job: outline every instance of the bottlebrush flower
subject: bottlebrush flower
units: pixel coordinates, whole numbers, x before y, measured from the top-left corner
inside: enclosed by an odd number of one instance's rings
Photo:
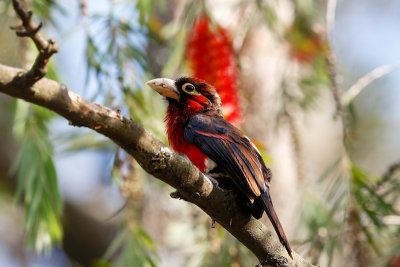
[[[193,31],[189,34],[186,49],[186,56],[192,71],[192,76],[202,79],[215,87],[221,98],[225,119],[232,123],[239,123],[241,119],[241,113],[238,94],[238,70],[233,51],[231,40],[227,30],[218,25],[211,25],[208,17],[204,14],[199,16],[193,26]]]

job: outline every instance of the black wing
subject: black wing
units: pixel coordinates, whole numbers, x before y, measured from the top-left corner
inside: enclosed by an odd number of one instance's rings
[[[231,176],[236,186],[252,201],[257,197],[260,201],[270,220],[281,242],[285,247],[291,258],[292,258],[291,250],[285,234],[273,206],[269,193],[269,184],[271,177],[270,171],[265,165],[260,154],[257,149],[248,138],[243,135],[238,129],[226,121],[220,116],[216,115],[212,116],[202,114],[198,114],[191,118],[186,125],[184,135],[185,140],[191,144],[195,144],[206,155],[211,159],[223,170]]]
[[[195,144],[207,156],[211,159],[222,169],[231,176],[237,187],[247,196],[252,200],[255,196],[259,196],[266,190],[266,186],[269,186],[270,175],[270,171],[265,165],[256,147],[235,127],[223,119],[223,117],[216,115],[214,116],[199,114],[191,118],[187,123],[184,134],[185,140],[191,144]]]

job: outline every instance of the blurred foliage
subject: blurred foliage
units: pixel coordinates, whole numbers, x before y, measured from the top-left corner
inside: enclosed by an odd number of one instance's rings
[[[327,266],[334,266],[334,259],[346,257],[360,266],[365,266],[380,262],[385,262],[395,253],[386,247],[396,241],[396,234],[400,229],[398,225],[392,225],[386,222],[388,217],[398,215],[399,211],[395,208],[398,204],[400,192],[396,179],[388,179],[388,175],[380,177],[365,171],[354,162],[349,152],[352,148],[352,139],[358,115],[355,111],[353,105],[345,106],[343,125],[343,150],[339,159],[331,164],[321,176],[320,185],[326,188],[322,201],[315,193],[307,192],[303,199],[303,209],[299,224],[301,228],[306,230],[306,234],[301,238],[299,249],[312,257],[314,264],[318,264],[323,257],[327,257]],[[285,124],[288,120],[298,164],[300,160],[301,148],[298,137],[296,119],[302,111],[307,112],[312,111],[322,89],[329,86],[329,75],[337,75],[329,73],[326,59],[330,50],[326,35],[319,24],[321,15],[317,13],[315,7],[318,1],[308,0],[294,0],[295,16],[292,25],[285,30],[284,38],[289,44],[289,55],[294,62],[300,65],[301,69],[293,76],[293,68],[289,68],[288,74],[282,81],[282,107],[277,117],[279,124]],[[299,165],[298,176],[302,176]],[[280,33],[275,26],[276,34]]]
[[[347,161],[337,160],[321,177],[321,181],[326,185],[325,198],[323,202],[319,202],[310,194],[306,199],[305,207],[300,223],[309,231],[303,243],[308,245],[308,254],[313,257],[313,262],[317,263],[322,255],[326,253],[328,257],[328,266],[332,265],[335,253],[344,253],[343,249],[349,246],[353,247],[352,253],[361,257],[363,261],[370,263],[372,259],[370,252],[375,252],[375,257],[383,256],[382,250],[400,228],[385,223],[385,216],[398,215],[399,211],[394,208],[400,196],[399,190],[394,189],[398,182],[391,179],[384,179],[370,174]]]
[[[104,256],[104,260],[112,260],[113,264],[110,266],[132,266],[132,263],[135,263],[135,266],[152,267],[157,266],[157,258],[155,254],[155,246],[151,237],[139,226],[133,226],[131,221],[129,224],[132,225],[128,228],[124,228],[120,231],[115,239]]]
[[[253,254],[242,244],[238,241],[231,235],[222,228],[217,226],[217,228],[209,231],[209,248],[204,256],[203,261],[200,266],[208,267],[211,266],[231,267],[232,266],[247,266],[256,260]]]
[[[14,132],[14,136],[18,138],[20,142],[20,146],[16,160],[15,160],[13,169],[18,171],[18,182],[16,196],[17,200],[25,204],[25,226],[27,234],[27,241],[28,245],[34,245],[36,252],[39,253],[43,251],[50,252],[52,246],[61,242],[63,232],[60,219],[63,204],[59,192],[56,173],[52,157],[52,146],[47,137],[48,133],[47,124],[53,115],[50,111],[37,106],[34,106],[22,101],[18,101],[15,115]]]
[[[50,22],[53,26],[56,26],[52,17],[52,13],[54,10],[58,10],[62,13],[66,12],[57,2],[56,0],[32,0],[30,2],[32,9],[35,13],[35,16],[42,20],[45,20],[46,23]]]
[[[90,27],[87,32],[87,38],[86,55],[88,72],[87,73],[87,80],[94,74],[100,86],[94,95],[102,95],[106,94],[113,105],[120,106],[124,112],[126,106],[133,111],[129,114],[145,127],[150,129],[160,138],[164,137],[162,106],[156,97],[156,93],[150,90],[143,90],[143,81],[152,77],[147,55],[146,47],[149,41],[156,40],[148,36],[153,33],[149,28],[149,17],[143,14],[153,14],[148,12],[154,5],[153,1],[138,1],[136,4],[136,10],[131,1],[119,1],[115,3],[110,3],[110,9],[105,13],[90,15],[91,22]],[[154,1],[158,3],[162,1]]]
[[[57,149],[63,152],[76,152],[81,150],[85,150],[92,149],[99,151],[112,151],[115,149],[115,145],[107,139],[100,135],[94,132],[90,131],[85,133],[70,132],[66,132],[59,135],[55,139],[58,145]]]

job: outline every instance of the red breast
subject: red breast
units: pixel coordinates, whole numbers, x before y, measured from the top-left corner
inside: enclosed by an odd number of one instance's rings
[[[207,157],[197,146],[190,144],[184,140],[184,125],[188,118],[192,115],[190,111],[183,112],[174,106],[170,104],[168,107],[166,117],[165,119],[167,123],[167,132],[168,140],[171,146],[176,152],[185,154],[196,166],[200,171],[205,172],[206,168],[205,161]]]

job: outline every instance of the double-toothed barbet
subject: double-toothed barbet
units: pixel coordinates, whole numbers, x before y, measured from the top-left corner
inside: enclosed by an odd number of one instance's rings
[[[271,176],[271,172],[266,166],[256,146],[234,126],[225,120],[222,113],[220,98],[215,89],[204,81],[199,79],[188,77],[183,77],[176,80],[165,78],[154,79],[147,82],[149,86],[167,99],[168,103],[166,118],[168,139],[171,146],[176,152],[186,154],[191,161],[203,172],[207,172],[207,162],[214,162],[218,169],[229,176],[240,193],[244,195],[255,208],[262,212],[251,212],[259,220],[264,210],[268,216],[281,242],[292,258],[291,249],[273,206],[269,192]]]

